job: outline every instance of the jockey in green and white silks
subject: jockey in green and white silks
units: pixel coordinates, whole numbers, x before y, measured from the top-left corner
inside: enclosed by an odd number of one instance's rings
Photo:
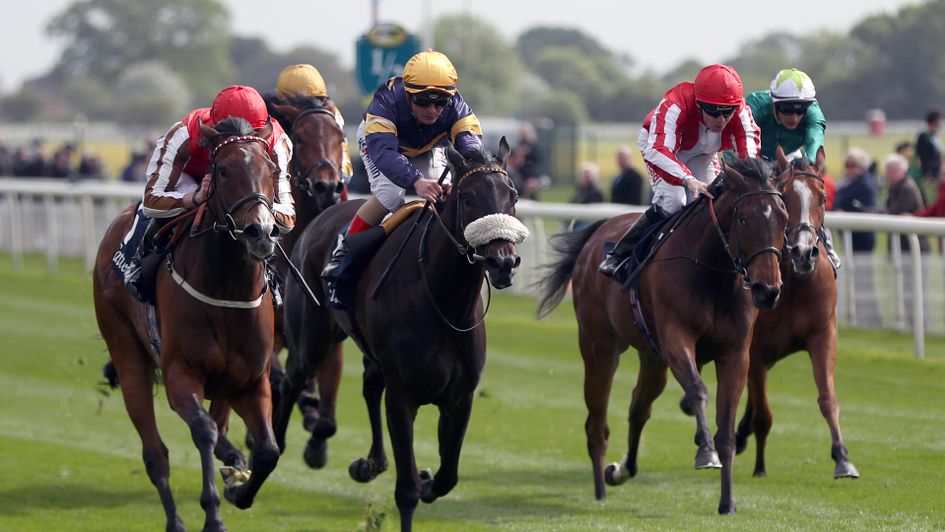
[[[745,99],[751,110],[753,118],[761,130],[761,143],[760,156],[774,161],[776,147],[780,145],[789,159],[805,155],[810,161],[816,161],[817,154],[824,144],[826,120],[815,97],[816,93],[813,83],[807,74],[799,70],[792,68],[779,71],[771,83],[770,90],[755,91],[747,95]]]

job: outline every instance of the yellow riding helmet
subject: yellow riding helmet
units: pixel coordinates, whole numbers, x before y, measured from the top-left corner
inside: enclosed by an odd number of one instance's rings
[[[406,64],[403,73],[404,89],[410,93],[418,93],[432,90],[451,95],[455,94],[458,81],[458,75],[455,68],[445,54],[431,50],[427,50],[413,56]]]
[[[276,96],[281,99],[297,96],[328,97],[326,84],[318,70],[310,64],[298,64],[285,67],[278,76],[276,87]]]

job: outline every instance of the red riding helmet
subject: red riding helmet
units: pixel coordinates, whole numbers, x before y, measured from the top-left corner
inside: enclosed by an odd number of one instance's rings
[[[268,121],[269,115],[264,100],[256,90],[250,87],[237,85],[224,88],[216,97],[210,111],[210,125],[213,125],[230,116],[242,118],[248,121],[252,128],[257,129],[264,127]]]
[[[727,106],[737,106],[743,102],[743,86],[740,78],[735,69],[727,65],[719,64],[712,64],[701,69],[695,79],[694,86],[696,100],[706,103]]]

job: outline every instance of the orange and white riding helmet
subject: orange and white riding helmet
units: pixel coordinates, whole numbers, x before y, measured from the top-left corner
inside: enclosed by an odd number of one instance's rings
[[[265,102],[260,94],[252,87],[237,85],[224,88],[216,97],[210,111],[210,126],[232,116],[244,119],[255,129],[259,129],[265,126],[269,118]]]
[[[404,68],[402,76],[406,92],[413,94],[430,91],[439,92],[451,96],[457,92],[456,86],[459,80],[457,71],[447,56],[433,49],[418,53],[409,59]]]
[[[713,64],[702,68],[696,77],[694,83],[695,97],[697,101],[718,106],[739,106],[743,101],[743,85],[738,73],[731,66],[720,64]]]
[[[327,97],[328,93],[326,84],[320,72],[313,66],[309,64],[296,64],[284,68],[278,76],[276,87],[276,95],[280,100],[297,96]]]

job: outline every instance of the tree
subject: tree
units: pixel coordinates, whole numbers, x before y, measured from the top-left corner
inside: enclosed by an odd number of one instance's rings
[[[98,79],[87,76],[78,76],[72,78],[62,87],[60,92],[62,97],[71,108],[83,114],[90,120],[106,120],[114,118],[114,103],[112,90]]]
[[[115,105],[117,118],[123,123],[131,125],[166,126],[180,119],[189,109],[191,97],[189,89],[181,77],[159,62],[154,61],[142,63],[132,66],[121,75],[116,85],[115,94]]]
[[[28,121],[36,117],[40,113],[43,103],[43,98],[39,94],[25,90],[21,90],[20,92],[7,96],[0,101],[0,115],[12,121],[19,122]]]
[[[151,0],[144,2],[137,0],[78,0],[54,17],[47,26],[47,34],[65,40],[67,45],[53,71],[61,81],[76,75],[85,75],[96,78],[107,84],[114,83],[125,70],[136,63],[152,60],[161,61],[184,78],[199,103],[207,104],[225,82],[232,78],[233,67],[229,57],[229,14],[217,0]]]
[[[456,68],[460,77],[459,88],[464,98],[478,114],[508,114],[519,107],[521,99],[518,89],[521,72],[521,64],[514,49],[496,29],[483,19],[468,15],[449,15],[438,18],[435,23],[434,38],[434,48],[448,56]]]

